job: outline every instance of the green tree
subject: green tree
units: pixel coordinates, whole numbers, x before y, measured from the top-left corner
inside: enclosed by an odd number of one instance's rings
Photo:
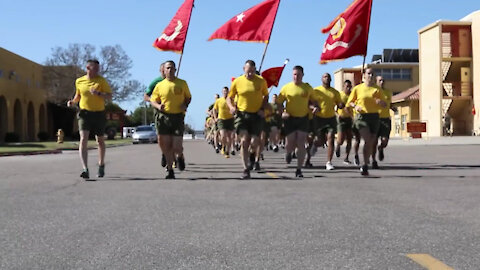
[[[46,60],[45,77],[46,87],[48,90],[49,100],[58,104],[62,104],[73,96],[74,92],[74,85],[76,78],[84,75],[85,64],[88,59],[97,59],[100,63],[100,73],[109,83],[113,93],[113,101],[121,102],[133,97],[137,97],[141,95],[145,88],[139,81],[130,79],[131,75],[129,72],[132,67],[132,61],[120,45],[100,47],[98,54],[94,45],[88,44],[77,44],[70,44],[68,48],[58,47],[52,48],[52,55]]]
[[[130,122],[132,126],[134,126],[143,125],[144,123],[145,115],[146,117],[146,123],[147,125],[154,122],[154,108],[148,103],[147,107],[145,109],[144,102],[142,102],[139,107],[137,107],[129,117]]]

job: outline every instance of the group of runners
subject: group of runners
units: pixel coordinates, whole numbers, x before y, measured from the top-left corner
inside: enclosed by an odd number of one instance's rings
[[[362,83],[352,88],[352,83],[346,80],[340,92],[331,87],[331,76],[326,72],[322,77],[322,85],[315,88],[303,81],[304,71],[301,66],[293,67],[292,82],[285,84],[278,95],[274,94],[270,104],[267,83],[258,73],[254,61],[248,59],[243,66],[244,74],[234,79],[230,88],[226,87],[222,88],[222,96],[217,95],[215,103],[207,110],[206,128],[211,131],[206,136],[212,143],[217,153],[221,152],[227,158],[239,151],[243,167],[242,179],[250,179],[250,170],[260,170],[260,162],[264,148],[268,142],[274,152],[278,152],[280,143],[284,142],[286,163],[291,163],[293,156],[297,158],[295,177],[303,177],[302,167],[312,167],[311,158],[316,152],[318,147],[327,146],[327,170],[335,169],[332,163],[333,154],[340,158],[340,146],[346,141],[345,163],[350,164],[349,158],[353,137],[355,154],[354,163],[360,165],[358,151],[361,139],[364,139],[363,154],[363,163],[360,167],[361,175],[367,175],[371,159],[373,169],[378,168],[376,153],[378,148],[378,159],[383,160],[391,128],[390,116],[391,92],[383,88],[383,77],[375,77],[371,68],[366,69]],[[166,167],[166,179],[175,179],[174,166],[181,170],[185,170],[185,159],[183,149],[184,117],[192,98],[187,82],[175,76],[176,67],[174,61],[167,61],[160,66],[160,76],[152,81],[143,97],[155,108],[155,125],[162,156],[161,166]],[[105,176],[105,151],[104,134],[106,121],[105,116],[105,101],[112,98],[111,90],[106,80],[99,73],[99,61],[89,59],[86,66],[87,74],[76,80],[76,96],[67,102],[68,107],[79,102],[80,110],[78,117],[80,136],[80,145],[79,150],[83,168],[80,176],[85,179],[89,179],[87,143],[90,131],[95,134],[99,148],[98,177]],[[337,143],[335,147],[335,135],[337,135]]]
[[[282,87],[279,94],[273,94],[271,102],[268,102],[269,95],[266,82],[258,73],[253,60],[247,60],[244,66],[244,74],[233,80],[230,88],[223,87],[221,96],[217,94],[214,102],[207,110],[205,125],[206,140],[214,147],[215,151],[229,158],[236,150],[241,152],[243,169],[242,179],[249,179],[251,170],[259,170],[265,146],[277,153],[281,143],[285,149],[285,162],[291,164],[293,157],[297,158],[295,177],[303,177],[302,167],[312,168],[311,157],[315,155],[318,147],[326,147],[327,155],[326,170],[335,170],[332,161],[334,155],[341,157],[341,146],[346,143],[344,163],[350,165],[350,154],[353,143],[354,151],[354,164],[360,167],[361,175],[369,175],[368,171],[370,162],[373,169],[378,169],[377,152],[379,161],[384,160],[384,150],[388,144],[391,127],[390,115],[392,92],[384,88],[384,79],[380,76],[375,77],[372,68],[365,69],[363,83],[353,87],[352,82],[347,79],[343,84],[341,92],[331,87],[331,74],[325,73],[322,77],[322,85],[314,88],[308,83],[303,81],[304,71],[301,66],[293,66],[292,81]],[[364,140],[363,153],[363,163],[360,164],[359,149],[362,138]]]

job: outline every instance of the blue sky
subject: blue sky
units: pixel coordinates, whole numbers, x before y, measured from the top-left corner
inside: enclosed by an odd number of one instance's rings
[[[88,43],[99,46],[120,44],[133,61],[134,66],[131,72],[133,77],[146,85],[158,75],[159,63],[170,59],[178,62],[179,54],[157,51],[151,45],[173,17],[183,0],[160,1],[144,0],[131,1],[121,0],[76,1],[60,0],[29,1],[23,0],[0,0],[0,46],[35,62],[43,64],[54,46],[66,47],[71,43]],[[219,40],[207,41],[211,33],[232,17],[256,4],[262,0],[196,0],[192,16],[179,77],[187,81],[193,96],[192,103],[187,114],[186,121],[198,129],[202,128],[206,109],[213,101],[214,94],[219,92],[223,86],[229,86],[231,77],[242,73],[242,66],[246,59],[253,59],[259,64],[265,45],[261,43],[249,43]],[[350,4],[351,0],[324,1],[320,0],[282,0],[280,5],[263,69],[281,65],[286,58],[291,59],[280,82],[280,86],[291,80],[290,69],[295,65],[302,65],[305,70],[304,81],[316,86],[321,84],[321,75],[326,72],[332,73],[339,68],[360,65],[363,57],[353,57],[347,60],[323,65],[318,64],[320,58],[322,45],[327,36],[319,31]],[[438,20],[457,20],[480,8],[479,0],[461,0],[457,1],[443,0],[373,0],[373,6],[367,59],[368,63],[373,54],[381,54],[384,48],[418,48],[418,29]],[[140,97],[121,104],[125,109],[132,110],[142,101]]]

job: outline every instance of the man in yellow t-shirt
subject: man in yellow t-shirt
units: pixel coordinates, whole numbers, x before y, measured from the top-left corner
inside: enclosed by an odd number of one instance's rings
[[[386,106],[385,97],[383,94],[381,89],[375,84],[373,68],[366,68],[364,75],[364,83],[358,85],[354,87],[348,99],[347,104],[355,110],[356,114],[354,124],[364,142],[363,149],[363,157],[364,155],[363,165],[360,169],[361,175],[368,176],[368,164],[376,136],[379,126],[379,109]]]
[[[344,164],[352,164],[349,160],[349,155],[351,150],[353,134],[352,130],[353,124],[352,116],[348,110],[344,108],[345,109],[341,109],[337,109],[338,122],[337,129],[338,133],[337,142],[335,153],[338,158],[341,155],[340,150],[341,145],[346,141],[346,156],[344,160]],[[352,88],[352,82],[349,80],[345,80],[343,87],[343,91],[340,92],[341,100],[343,104],[346,104]]]
[[[256,74],[255,62],[251,60],[247,60],[244,66],[244,75],[240,76],[233,81],[228,95],[227,102],[231,113],[236,115],[234,122],[237,133],[240,137],[241,142],[242,162],[244,169],[242,179],[250,179],[250,169],[254,166],[248,166],[249,148],[257,149],[259,142],[259,136],[263,128],[262,124],[264,115],[263,109],[268,102],[268,90],[266,81],[260,76]],[[238,100],[235,107],[233,100],[238,95]],[[252,163],[259,162],[257,155],[257,160]]]
[[[392,91],[384,88],[384,80],[382,76],[376,76],[376,83],[382,91],[385,97],[386,107],[380,109],[379,113],[380,121],[379,130],[376,137],[372,151],[372,169],[379,169],[378,162],[376,161],[377,145],[378,147],[378,153],[379,153],[378,158],[382,162],[384,158],[384,150],[387,146],[389,141],[391,126],[390,109],[395,110],[395,108],[391,106],[392,98]],[[381,144],[378,146],[378,139],[380,138]]]
[[[233,143],[232,139],[232,135],[234,128],[234,120],[233,116],[230,112],[229,108],[226,101],[227,95],[228,97],[229,88],[225,86],[222,90],[222,97],[217,99],[214,104],[213,111],[213,117],[216,123],[218,129],[220,133],[220,137],[222,146],[222,153],[226,158],[230,158],[230,152],[233,156],[235,153],[232,147]]]
[[[332,160],[334,149],[334,140],[337,129],[337,121],[335,113],[335,106],[341,109],[345,106],[341,99],[340,93],[335,89],[330,86],[331,82],[331,77],[329,73],[325,73],[322,77],[322,85],[315,88],[314,91],[320,101],[319,102],[320,111],[315,114],[314,118],[316,141],[315,145],[311,148],[313,149],[312,156],[315,152],[317,147],[326,143],[328,147],[327,152],[327,157],[326,170],[333,170]]]
[[[105,79],[99,75],[99,64],[98,60],[88,60],[86,66],[87,74],[77,79],[75,83],[76,93],[73,99],[67,102],[67,106],[70,107],[74,104],[79,103],[80,111],[78,114],[78,123],[80,136],[79,151],[83,169],[80,177],[89,180],[88,159],[88,140],[90,132],[95,134],[99,152],[98,171],[97,177],[103,177],[105,173],[105,166],[104,159],[106,150],[105,146],[104,137],[106,121],[105,110],[105,100],[109,100],[112,96],[110,87]]]
[[[310,109],[309,105],[313,103],[315,104],[314,111],[319,110],[318,105],[319,100],[317,100],[313,89],[309,84],[302,81],[304,76],[303,67],[299,66],[295,66],[293,69],[293,81],[283,86],[278,96],[277,101],[281,111],[283,111],[282,118],[284,119],[286,139],[286,153],[285,158],[287,163],[290,163],[292,159],[292,154],[297,148],[297,166],[295,174],[296,177],[304,177],[301,170],[305,157],[306,151],[305,144],[309,128],[308,127],[309,121],[308,114]],[[283,103],[286,102],[286,108],[283,110]]]
[[[183,154],[183,143],[184,121],[185,113],[191,101],[191,94],[186,81],[180,79],[175,76],[176,67],[174,61],[166,61],[164,67],[165,79],[157,84],[154,89],[150,100],[152,105],[157,111],[155,123],[158,139],[158,143],[167,161],[167,174],[166,179],[175,179],[175,177],[172,165],[175,160],[179,170],[183,171],[185,168],[185,160]]]

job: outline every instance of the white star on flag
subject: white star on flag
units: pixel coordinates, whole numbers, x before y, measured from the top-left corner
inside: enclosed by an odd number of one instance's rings
[[[245,15],[243,12],[241,14],[237,15],[237,19],[236,22],[240,22],[239,21],[243,22],[243,17],[244,19]]]

